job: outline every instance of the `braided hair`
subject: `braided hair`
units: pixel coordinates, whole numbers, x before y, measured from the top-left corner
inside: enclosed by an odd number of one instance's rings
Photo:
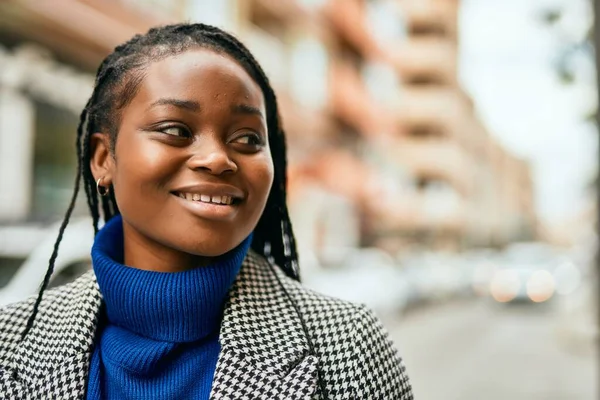
[[[93,222],[94,232],[97,233],[101,214],[106,222],[120,213],[112,190],[107,196],[99,196],[90,166],[91,153],[90,138],[94,132],[109,132],[110,146],[113,153],[120,121],[120,112],[134,97],[144,76],[146,67],[152,62],[196,48],[204,48],[231,57],[238,62],[260,87],[265,99],[267,119],[268,139],[274,166],[274,179],[265,208],[254,231],[251,248],[281,268],[287,276],[299,281],[298,259],[295,241],[286,203],[286,145],[284,132],[280,124],[276,96],[263,70],[247,48],[232,35],[212,26],[197,23],[193,24],[176,24],[153,28],[143,35],[137,35],[125,43],[116,47],[112,53],[106,57],[98,68],[93,92],[80,116],[76,144],[78,164],[74,190],[68,209],[60,227],[47,270],[30,317],[22,335],[23,340],[33,325],[43,293],[47,287],[53,272],[59,246],[75,205],[82,181]]]

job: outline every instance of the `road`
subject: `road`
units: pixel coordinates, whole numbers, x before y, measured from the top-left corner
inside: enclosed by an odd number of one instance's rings
[[[450,304],[412,311],[401,318],[382,318],[402,354],[413,385],[416,400],[597,400],[596,385],[599,376],[596,366],[597,353],[590,340],[574,340],[559,328],[564,321],[553,306],[521,305],[508,306],[493,304],[483,300],[464,300]]]

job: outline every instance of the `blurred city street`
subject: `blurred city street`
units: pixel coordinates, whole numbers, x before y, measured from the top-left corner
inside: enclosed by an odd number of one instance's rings
[[[598,372],[596,368],[597,351],[593,348],[591,340],[584,340],[569,336],[559,328],[563,322],[555,308],[531,304],[501,305],[490,303],[484,300],[464,300],[411,313],[401,318],[384,318],[384,322],[400,350],[411,378],[416,399],[423,400],[443,399],[448,400],[589,400],[598,398],[596,390]]]
[[[75,150],[80,114],[97,84],[96,71],[104,58],[119,44],[152,27],[182,21],[209,23],[237,35],[260,63],[274,89],[287,144],[286,200],[294,238],[281,237],[286,252],[294,244],[304,286],[330,296],[367,305],[380,316],[404,358],[417,400],[588,400],[600,398],[596,343],[600,340],[597,306],[598,197],[598,97],[592,0],[201,0],[61,0],[62,8],[50,2],[8,0],[0,5],[0,307],[37,294],[73,191],[73,179],[79,166]],[[90,249],[94,241],[92,215],[107,215],[80,192],[52,269],[51,288],[71,281],[91,267]]]

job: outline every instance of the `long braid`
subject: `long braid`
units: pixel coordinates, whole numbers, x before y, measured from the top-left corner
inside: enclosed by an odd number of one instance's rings
[[[31,329],[36,318],[43,295],[49,283],[54,270],[55,262],[58,255],[58,249],[71,216],[79,193],[82,177],[88,205],[92,216],[94,231],[98,233],[98,227],[99,217],[97,204],[98,202],[93,177],[89,168],[90,151],[89,146],[89,125],[88,120],[95,93],[93,93],[80,114],[76,140],[77,166],[74,189],[69,205],[59,229],[58,233],[49,262],[47,270],[39,289],[37,297],[25,327],[21,335],[21,341],[23,341]]]
[[[80,115],[80,120],[78,128],[77,139],[76,145],[77,145],[78,164],[75,179],[75,185],[68,209],[60,226],[58,235],[53,248],[48,267],[33,307],[32,312],[28,319],[24,330],[21,336],[21,342],[25,338],[31,329],[35,320],[44,292],[48,285],[52,274],[54,270],[55,262],[58,255],[59,246],[69,221],[76,202],[77,196],[79,192],[82,166],[81,163],[81,135],[88,111],[86,106]]]
[[[84,167],[84,163],[89,162],[89,156],[90,152],[89,145],[89,140],[87,140],[89,123],[86,120],[81,123],[86,122],[84,126],[82,126],[81,132],[78,132],[78,151],[82,154],[77,158],[81,159],[82,166],[80,168],[83,179],[87,202],[92,218],[94,231],[95,235],[98,231],[98,226],[99,218],[97,204],[97,198],[95,188],[92,183],[94,180],[92,176],[90,179],[91,171]],[[89,108],[93,97],[92,97],[86,106],[86,110]]]
[[[98,226],[100,218],[100,208],[102,209],[104,220],[107,221],[114,215],[111,211],[112,207],[108,203],[110,199],[115,199],[111,196],[108,200],[106,197],[99,197],[97,191],[96,183],[90,168],[91,155],[90,140],[92,134],[98,126],[97,119],[97,100],[103,87],[104,82],[109,79],[111,75],[114,71],[114,67],[110,65],[115,56],[119,54],[120,47],[116,47],[114,54],[106,58],[99,68],[94,91],[90,99],[91,104],[93,105],[91,122],[87,124],[86,128],[83,132],[84,136],[84,165],[85,167],[83,172],[86,183],[86,192],[88,200],[88,204],[93,220],[95,234],[98,232]]]

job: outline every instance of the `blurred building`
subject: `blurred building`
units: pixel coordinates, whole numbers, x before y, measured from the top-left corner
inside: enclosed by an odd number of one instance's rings
[[[326,261],[336,250],[359,246],[377,246],[395,253],[413,245],[457,250],[465,247],[499,245],[537,235],[529,165],[503,150],[477,118],[473,103],[457,82],[457,40],[458,0],[290,0],[123,1],[61,0],[50,2],[8,0],[0,3],[0,183],[0,225],[30,225],[35,233],[39,224],[59,220],[71,195],[76,161],[73,149],[78,115],[92,90],[94,72],[101,59],[118,44],[153,25],[180,20],[200,21],[218,25],[238,35],[263,65],[277,93],[288,138],[290,209],[301,252]],[[0,247],[5,253],[15,247],[4,242]],[[85,202],[81,200],[78,212],[84,214]]]
[[[60,0],[55,2],[17,1],[0,1],[0,181],[3,188],[0,192],[0,260],[0,264],[11,264],[10,259],[18,260],[29,254],[45,234],[45,226],[61,219],[73,191],[73,181],[76,170],[75,138],[79,115],[92,91],[95,71],[103,58],[119,43],[155,24],[164,23],[167,19],[142,13],[114,1],[98,2]],[[75,214],[86,215],[85,201],[79,201]]]

